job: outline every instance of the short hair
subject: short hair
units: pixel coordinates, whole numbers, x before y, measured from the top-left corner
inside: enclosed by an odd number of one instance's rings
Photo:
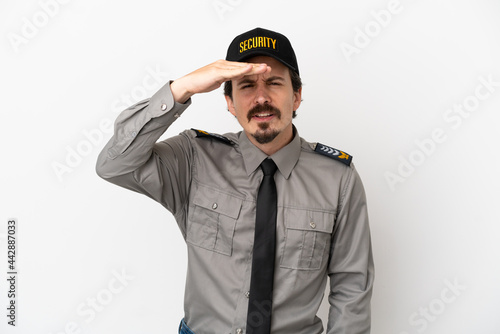
[[[298,92],[302,86],[302,82],[300,77],[298,73],[295,71],[289,68],[289,70],[292,86],[294,92]],[[232,99],[232,82],[231,80],[224,82],[224,95],[227,96]],[[292,117],[295,118],[297,115],[296,111],[294,109]]]

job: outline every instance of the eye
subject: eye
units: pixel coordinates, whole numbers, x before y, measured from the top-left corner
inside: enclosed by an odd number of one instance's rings
[[[254,85],[250,84],[246,84],[242,86],[241,85],[240,89],[250,88]]]
[[[282,83],[277,81],[273,81],[269,83],[271,85],[280,86],[281,84]]]

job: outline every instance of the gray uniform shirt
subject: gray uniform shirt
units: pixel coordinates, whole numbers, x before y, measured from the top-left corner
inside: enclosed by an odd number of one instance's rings
[[[186,324],[197,334],[212,334],[245,333],[251,270],[256,198],[263,175],[259,165],[267,156],[251,143],[244,132],[225,134],[233,144],[211,137],[198,137],[193,129],[157,143],[158,139],[192,102],[181,104],[175,103],[168,83],[150,99],[142,101],[122,112],[116,120],[114,135],[100,154],[97,163],[97,175],[111,182],[146,195],[159,202],[174,215],[188,248],[188,268],[184,304]],[[358,334],[370,332],[370,302],[374,272],[366,203],[364,189],[355,168],[314,152],[315,145],[302,139],[295,130],[294,139],[286,146],[271,156],[279,168],[275,175],[278,196],[276,260],[273,300],[272,334],[323,334],[322,322],[316,315],[323,297],[328,276],[330,280],[328,334]]]

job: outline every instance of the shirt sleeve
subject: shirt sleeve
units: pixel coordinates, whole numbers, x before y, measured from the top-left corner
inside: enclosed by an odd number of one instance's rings
[[[166,130],[183,112],[190,105],[191,99],[184,104],[175,103],[172,95],[169,82],[149,99],[139,102],[123,111],[115,121],[114,134],[99,155],[96,166],[96,171],[99,176],[110,182],[131,190],[147,195],[160,203],[175,215],[180,214],[183,206],[187,199],[191,175],[192,148],[190,140],[186,134],[181,134],[157,143],[158,139]]]
[[[365,192],[360,178],[354,167],[351,165],[350,173],[342,193],[341,202],[333,234],[328,273],[330,280],[330,291],[328,299],[330,304],[329,316],[327,330],[327,334],[369,334],[371,325],[371,312],[370,303],[374,278],[374,267]]]

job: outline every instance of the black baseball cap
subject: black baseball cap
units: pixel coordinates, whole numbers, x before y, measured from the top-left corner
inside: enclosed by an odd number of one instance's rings
[[[299,74],[299,71],[296,56],[290,42],[287,37],[279,33],[269,30],[261,28],[256,28],[237,36],[231,43],[227,51],[226,60],[231,61],[242,61],[255,56],[268,56],[274,58]]]

